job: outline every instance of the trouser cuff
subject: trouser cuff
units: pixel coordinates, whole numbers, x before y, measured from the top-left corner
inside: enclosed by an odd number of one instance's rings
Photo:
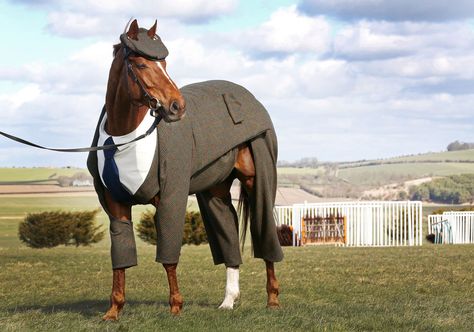
[[[110,224],[111,250],[112,269],[115,269],[132,267],[137,265],[137,255],[136,246],[132,222],[128,220],[111,219]]]

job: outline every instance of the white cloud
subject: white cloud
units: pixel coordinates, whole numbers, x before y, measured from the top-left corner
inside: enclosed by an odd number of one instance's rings
[[[55,35],[76,38],[91,36],[109,36],[117,34],[118,25],[122,30],[130,17],[138,18],[140,22],[152,25],[154,20],[158,19],[160,28],[160,23],[169,21],[185,23],[202,24],[225,15],[233,13],[237,8],[238,0],[223,0],[219,1],[203,0],[185,0],[163,1],[143,0],[139,1],[117,0],[98,1],[94,0],[77,1],[57,0],[43,1],[39,2],[24,0],[22,2],[34,8],[41,6],[49,10],[47,29]]]
[[[0,118],[5,116],[6,112],[10,113],[17,110],[25,104],[33,102],[40,96],[41,92],[40,87],[36,84],[28,84],[12,94],[0,94],[0,102],[4,109],[2,113],[0,113]]]
[[[395,58],[418,54],[465,52],[474,49],[474,34],[472,29],[467,23],[430,23],[406,22],[400,23],[386,22],[361,21],[346,25],[334,36],[334,56],[361,61]]]
[[[470,0],[459,0],[455,1],[445,0],[395,0],[322,0],[302,0],[299,6],[300,10],[306,13],[314,15],[325,15],[334,16],[344,20],[371,19],[377,20],[400,21],[443,21],[465,19],[471,18],[474,14],[474,3]]]
[[[233,32],[232,38],[240,48],[248,50],[253,53],[266,55],[285,54],[292,54],[302,52],[308,52],[314,55],[320,55],[328,52],[330,45],[330,39],[331,27],[324,17],[309,17],[298,12],[295,5],[287,7],[283,7],[274,12],[271,16],[268,21],[264,22],[258,27],[240,32]]]

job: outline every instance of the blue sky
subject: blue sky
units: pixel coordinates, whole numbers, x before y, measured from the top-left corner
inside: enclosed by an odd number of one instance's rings
[[[203,0],[178,0],[171,2],[110,0],[102,1],[28,0],[0,1],[0,28],[2,32],[2,51],[0,55],[0,129],[44,145],[56,147],[73,147],[89,145],[104,98],[108,71],[112,58],[111,49],[130,17],[136,17],[141,25],[148,27],[158,18],[158,32],[169,49],[168,71],[178,85],[211,79],[227,79],[243,85],[255,94],[268,109],[278,134],[281,160],[294,160],[309,156],[328,161],[368,159],[443,150],[449,142],[456,140],[474,142],[474,92],[474,2],[465,0],[450,1],[328,0],[275,1]],[[85,154],[65,154],[41,151],[19,145],[0,137],[0,166],[85,166]]]

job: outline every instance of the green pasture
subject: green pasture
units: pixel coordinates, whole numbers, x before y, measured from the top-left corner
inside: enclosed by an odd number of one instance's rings
[[[450,151],[436,152],[422,153],[415,155],[401,156],[384,159],[347,162],[343,163],[344,167],[354,167],[362,164],[375,163],[391,163],[426,162],[432,161],[433,162],[456,162],[460,161],[465,162],[474,162],[474,150],[469,150]]]
[[[127,271],[127,304],[119,322],[102,322],[100,318],[107,308],[111,282],[111,271],[108,239],[90,247],[59,247],[51,249],[30,249],[20,243],[16,236],[17,226],[27,212],[57,209],[71,210],[98,208],[98,201],[93,197],[17,197],[0,197],[0,331],[210,331],[292,331],[297,330],[376,331],[471,331],[474,308],[474,245],[447,246],[425,244],[421,247],[391,248],[344,248],[329,246],[294,248],[284,248],[285,260],[276,266],[281,288],[280,298],[282,307],[278,310],[266,310],[265,271],[263,262],[250,257],[250,247],[246,249],[241,270],[241,301],[234,311],[223,311],[216,309],[223,297],[225,284],[225,267],[213,265],[208,245],[183,247],[178,273],[182,293],[185,298],[184,312],[178,317],[172,317],[168,312],[168,290],[164,269],[154,261],[154,248],[138,239],[139,265]],[[99,222],[105,223],[105,216],[101,214]],[[134,210],[136,217],[144,207]]]
[[[410,156],[395,157],[387,159],[387,161],[394,162],[398,161],[403,162],[429,161],[467,161],[474,162],[474,150],[470,150],[450,151],[439,152],[433,153],[427,153]]]
[[[278,175],[320,175],[324,173],[324,169],[323,167],[317,168],[310,168],[304,167],[306,168],[288,167],[278,167],[277,171]]]
[[[59,176],[71,176],[76,173],[81,172],[87,172],[87,170],[79,168],[59,168],[39,167],[37,168],[0,168],[0,182],[4,182],[9,181],[9,182],[20,181],[31,181],[46,180],[50,178],[56,178]]]
[[[474,173],[474,163],[403,163],[401,164],[386,164],[340,169],[338,172],[338,177],[346,180],[353,184],[364,185],[377,185],[390,183],[430,176],[444,176],[471,173]]]

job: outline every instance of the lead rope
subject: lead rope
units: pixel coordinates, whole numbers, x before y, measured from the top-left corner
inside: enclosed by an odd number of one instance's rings
[[[88,152],[104,150],[123,146],[131,144],[146,137],[150,135],[158,125],[162,119],[161,114],[160,116],[156,110],[150,110],[150,114],[155,117],[154,121],[147,131],[143,134],[128,142],[117,144],[101,146],[97,146],[77,148],[52,148],[43,146],[15,136],[4,132],[0,131],[0,135],[10,139],[19,143],[34,147],[40,149],[59,152]]]

